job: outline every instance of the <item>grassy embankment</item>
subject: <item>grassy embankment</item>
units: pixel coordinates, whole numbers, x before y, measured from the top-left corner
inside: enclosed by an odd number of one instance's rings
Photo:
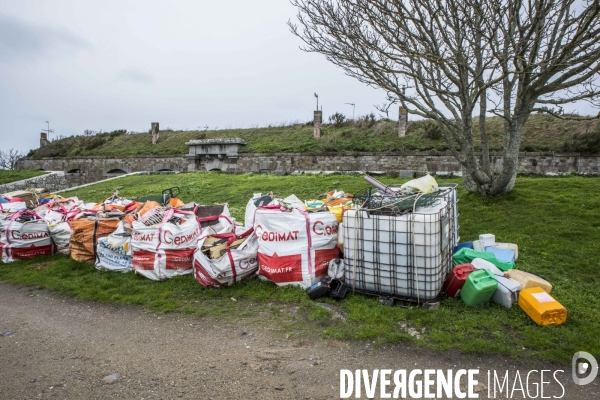
[[[48,173],[46,171],[28,170],[0,170],[0,184],[4,184],[21,180],[27,179]]]
[[[408,151],[444,151],[448,149],[446,142],[441,138],[439,128],[432,121],[419,121],[409,122],[406,138],[398,139],[396,123],[391,121],[363,119],[339,124],[326,124],[323,128],[323,137],[319,140],[314,140],[312,124],[297,124],[264,128],[191,131],[162,130],[158,145],[152,146],[150,136],[146,133],[128,133],[124,130],[87,136],[76,136],[54,141],[40,149],[32,150],[28,156],[41,157],[97,156],[118,157],[141,155],[157,155],[184,154],[188,152],[185,142],[195,139],[205,139],[229,137],[238,137],[247,141],[248,145],[242,148],[240,152],[259,153],[284,152],[288,153],[313,152]],[[543,115],[532,115],[524,127],[521,143],[521,151],[548,151],[561,152],[570,151],[600,153],[600,121],[569,121]],[[491,149],[498,152],[503,146],[503,128],[501,118],[488,118],[487,129]],[[479,140],[476,132],[474,138],[477,147]],[[474,120],[475,132],[478,128],[478,120]]]
[[[519,178],[513,192],[501,198],[486,199],[459,189],[460,235],[463,241],[477,238],[480,233],[494,233],[498,241],[518,243],[519,249],[518,268],[545,275],[555,285],[552,295],[568,309],[568,321],[562,326],[539,327],[517,306],[507,309],[494,303],[470,308],[457,299],[444,299],[438,311],[433,312],[418,307],[408,308],[382,306],[375,297],[351,295],[342,301],[322,300],[340,307],[348,322],[333,319],[328,311],[315,306],[301,289],[287,287],[283,288],[254,279],[223,289],[205,289],[189,275],[162,282],[153,282],[132,273],[124,274],[96,271],[92,265],[57,256],[0,266],[0,279],[55,291],[68,296],[113,303],[142,305],[155,312],[177,312],[226,319],[245,319],[250,323],[270,323],[282,336],[297,337],[312,332],[331,338],[369,340],[382,344],[409,341],[438,350],[459,349],[465,352],[505,355],[523,359],[568,362],[575,352],[583,350],[599,356],[600,348],[597,333],[600,329],[599,271],[600,237],[600,186],[597,178],[568,177],[564,178]],[[361,177],[327,176],[280,177],[261,175],[236,176],[210,173],[136,176],[92,186],[68,193],[90,201],[100,201],[117,189],[125,197],[159,193],[162,188],[176,185],[181,187],[181,199],[205,204],[228,201],[234,217],[242,220],[246,203],[253,192],[272,192],[282,196],[294,193],[303,200],[335,188],[357,193],[368,186]],[[402,326],[405,322],[419,330],[425,329],[421,340],[413,339]],[[382,178],[385,183],[398,182],[397,178]]]

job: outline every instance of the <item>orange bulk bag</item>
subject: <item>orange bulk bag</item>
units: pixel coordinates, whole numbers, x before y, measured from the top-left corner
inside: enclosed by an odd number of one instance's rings
[[[96,247],[98,239],[109,235],[115,231],[119,222],[119,218],[101,219],[92,217],[78,219],[71,221],[71,238],[69,244],[71,258],[77,261],[95,261],[96,257]]]

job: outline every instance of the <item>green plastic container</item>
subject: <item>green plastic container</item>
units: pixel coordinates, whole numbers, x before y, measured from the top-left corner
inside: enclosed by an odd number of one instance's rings
[[[498,284],[492,272],[486,269],[476,270],[469,275],[460,292],[460,296],[464,303],[468,305],[473,306],[488,302],[493,296]]]
[[[515,262],[505,262],[499,261],[493,253],[487,252],[479,252],[465,247],[460,249],[460,250],[453,254],[453,262],[454,266],[462,264],[467,264],[472,262],[476,258],[480,258],[490,262],[496,266],[496,267],[505,272],[515,267]]]

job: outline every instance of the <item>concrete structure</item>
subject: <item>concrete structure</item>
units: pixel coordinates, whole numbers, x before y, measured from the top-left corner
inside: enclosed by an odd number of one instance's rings
[[[185,157],[188,161],[187,168],[188,171],[195,171],[199,170],[212,171],[216,170],[221,171],[237,172],[236,167],[239,149],[247,144],[243,139],[235,138],[224,138],[222,139],[214,139],[192,140],[185,143],[189,148],[189,154]]]

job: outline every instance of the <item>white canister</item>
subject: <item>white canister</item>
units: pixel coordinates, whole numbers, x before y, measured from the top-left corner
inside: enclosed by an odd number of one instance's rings
[[[495,235],[493,234],[480,234],[479,236],[479,240],[483,242],[483,247],[494,246],[495,242]]]

